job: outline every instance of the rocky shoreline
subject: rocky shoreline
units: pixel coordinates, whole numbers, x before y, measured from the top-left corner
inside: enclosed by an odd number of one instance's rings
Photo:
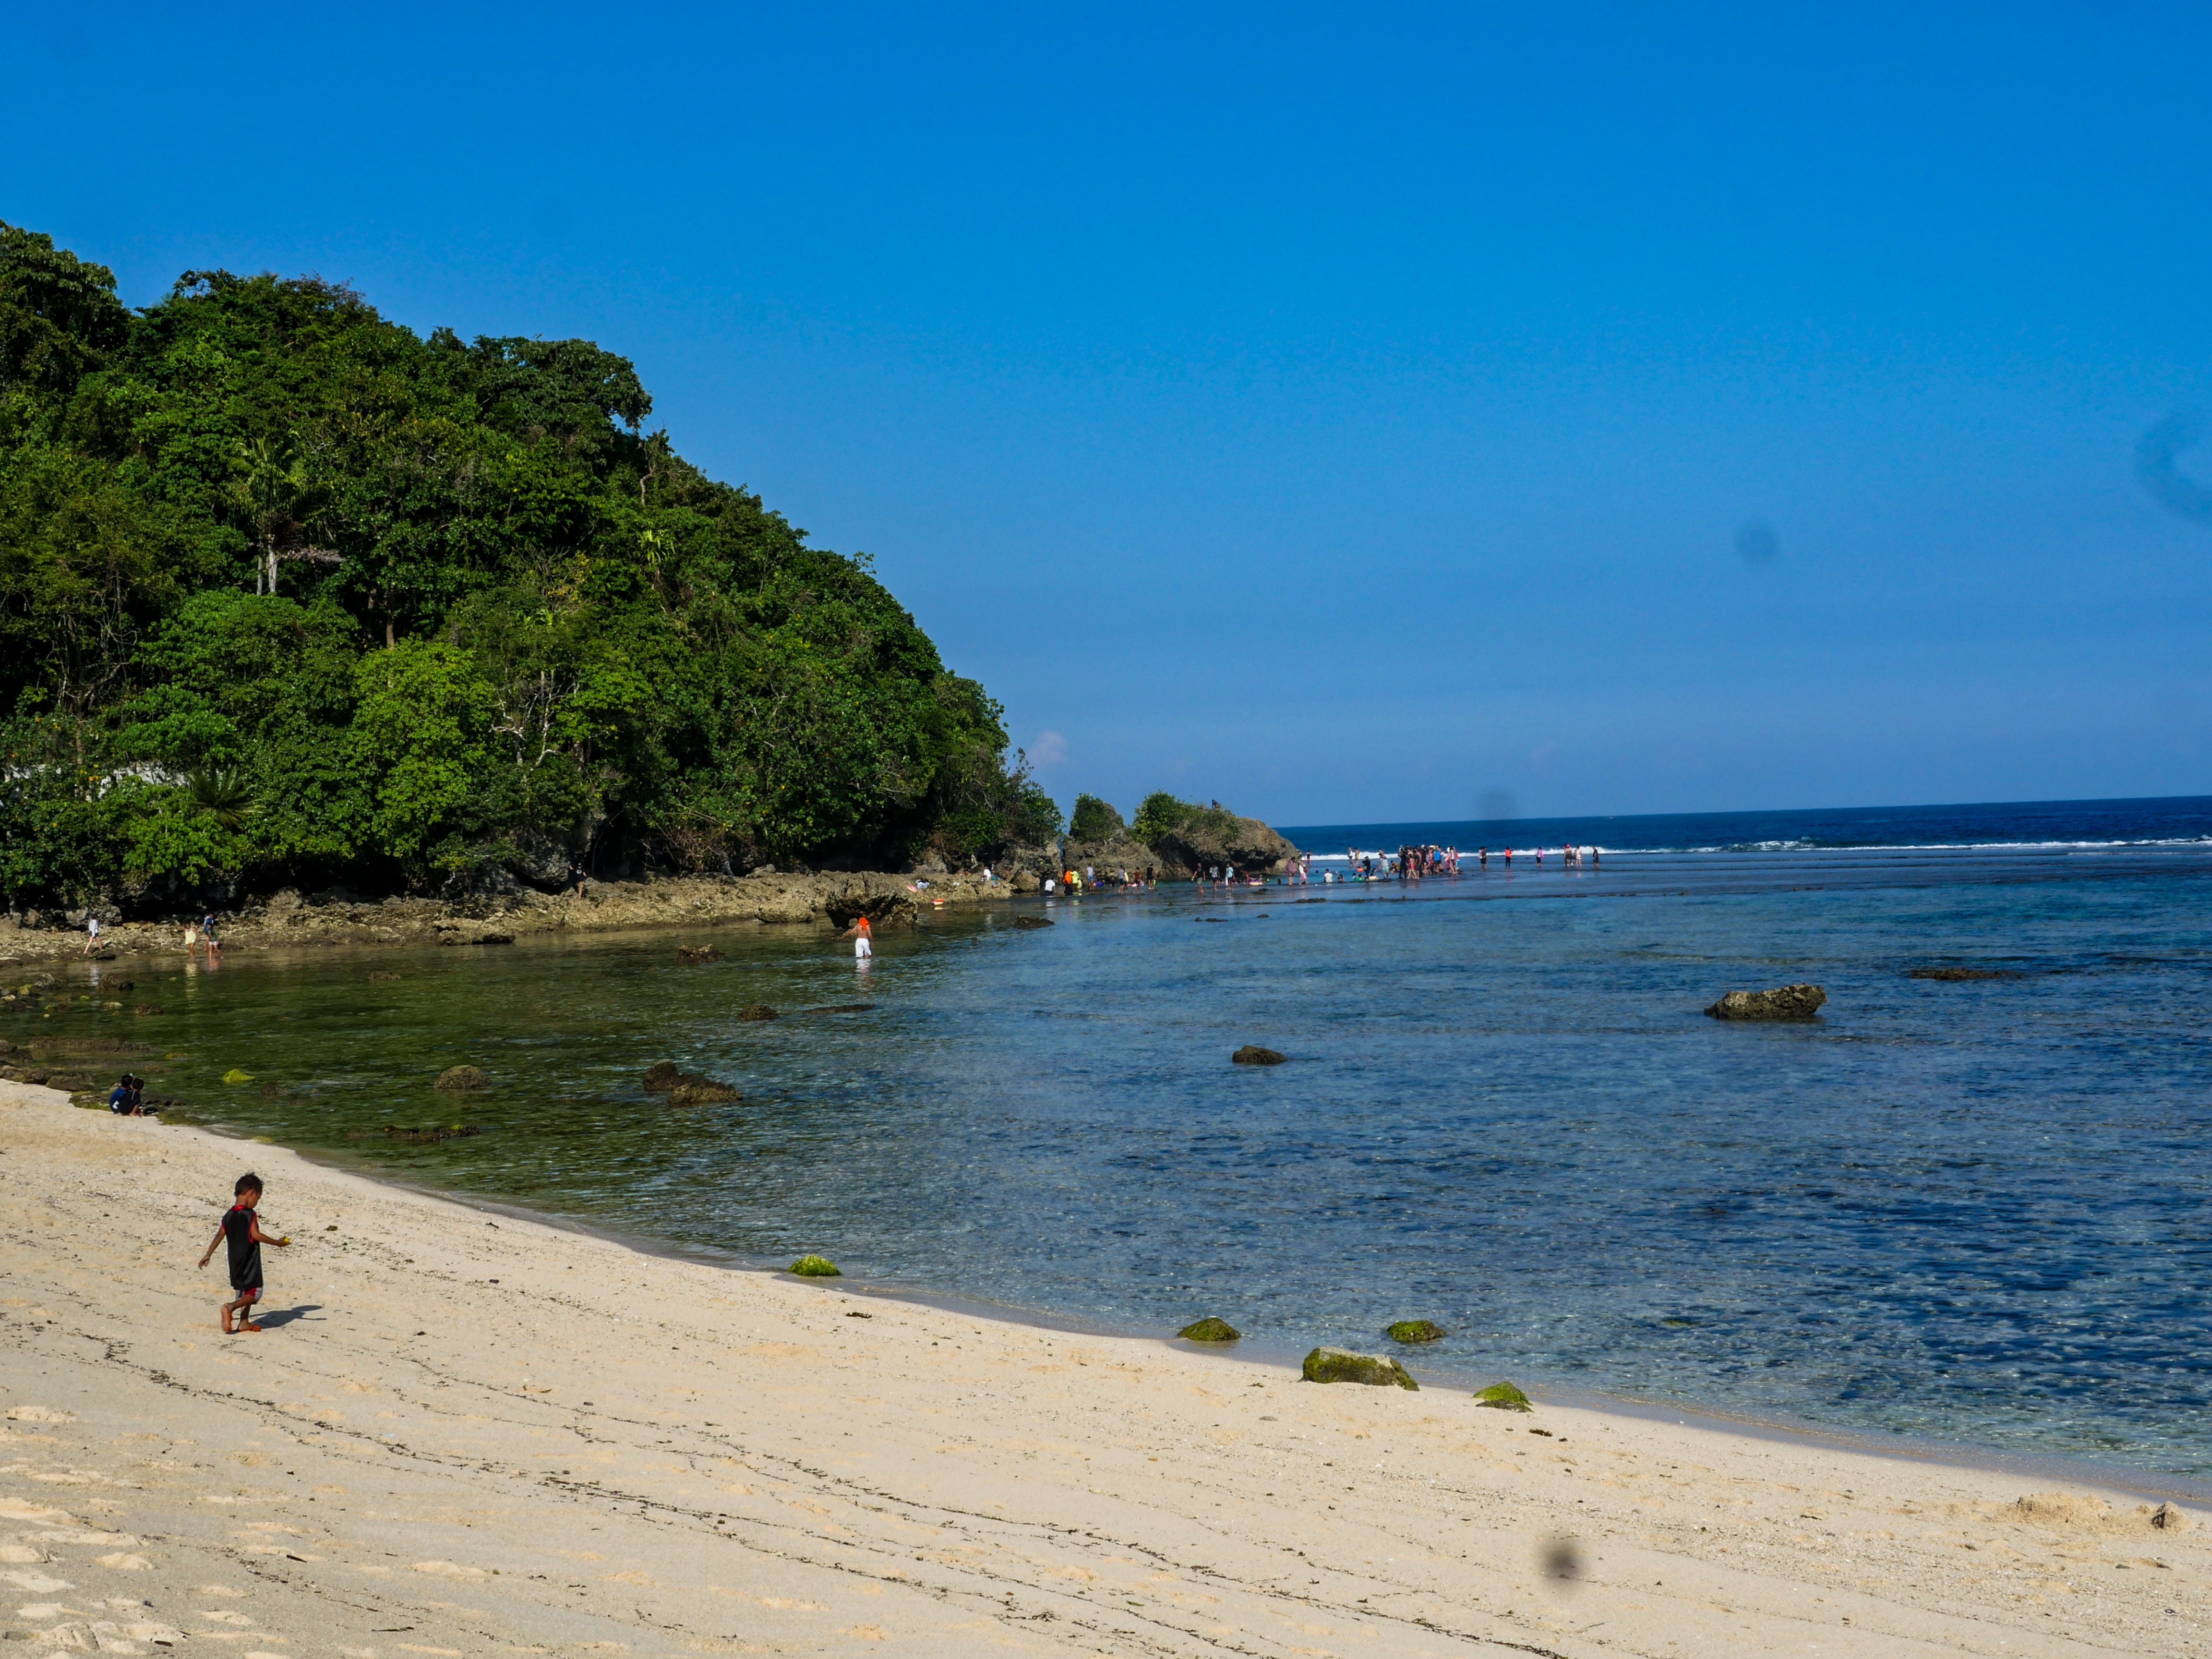
[[[679,877],[588,884],[583,896],[526,890],[453,901],[408,896],[365,896],[335,889],[309,896],[289,890],[222,915],[219,935],[225,951],[335,946],[496,946],[532,937],[627,929],[741,925],[845,927],[863,914],[877,927],[908,925],[937,905],[1003,902],[1038,886],[1034,876],[987,883],[981,874],[758,872],[742,877]],[[0,963],[63,961],[82,956],[85,939],[80,915],[74,926],[29,927],[15,917],[0,918]],[[112,960],[182,951],[183,921],[119,921],[102,927],[99,959]]]

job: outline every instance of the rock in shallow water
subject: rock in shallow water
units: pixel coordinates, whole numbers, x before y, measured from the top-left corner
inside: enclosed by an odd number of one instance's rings
[[[694,1074],[686,1074],[678,1078],[667,1092],[669,1104],[679,1107],[727,1103],[743,1098],[739,1091],[720,1081]]]
[[[795,1275],[811,1277],[842,1276],[839,1268],[827,1258],[817,1254],[810,1254],[802,1256],[794,1261],[787,1271]]]
[[[1184,1328],[1176,1334],[1181,1339],[1207,1342],[1227,1342],[1239,1340],[1242,1334],[1226,1322],[1217,1317],[1208,1316]]]
[[[672,1088],[683,1074],[681,1068],[673,1062],[665,1060],[654,1064],[643,1073],[641,1085],[648,1092],[665,1092]]]
[[[434,1084],[435,1089],[452,1091],[480,1090],[489,1087],[491,1081],[487,1073],[475,1066],[464,1064],[450,1067],[440,1074]]]
[[[1247,1044],[1237,1050],[1231,1056],[1232,1063],[1242,1065],[1272,1066],[1285,1063],[1286,1056],[1279,1052],[1259,1045]]]
[[[1053,927],[1054,923],[1051,919],[1039,916],[1022,915],[1013,918],[1013,924],[1017,928],[1031,929]]]
[[[1396,1386],[1416,1391],[1419,1386],[1395,1358],[1324,1346],[1313,1349],[1304,1361],[1304,1380],[1318,1382],[1352,1382],[1376,1386]]]
[[[1758,992],[1730,991],[1705,1011],[1711,1018],[1727,1020],[1802,1020],[1814,1018],[1826,999],[1824,988],[1815,984],[1802,983]]]
[[[1392,1339],[1403,1343],[1425,1343],[1438,1340],[1448,1334],[1443,1328],[1425,1319],[1396,1322],[1387,1327],[1385,1334]]]
[[[764,1004],[747,1005],[738,1010],[735,1018],[742,1022],[757,1022],[772,1021],[778,1018],[777,1012],[774,1007]]]

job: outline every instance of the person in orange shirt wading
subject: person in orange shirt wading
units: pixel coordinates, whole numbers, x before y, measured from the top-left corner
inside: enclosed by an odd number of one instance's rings
[[[856,960],[866,960],[872,958],[872,925],[867,916],[864,914],[858,917],[851,932],[854,939]]]

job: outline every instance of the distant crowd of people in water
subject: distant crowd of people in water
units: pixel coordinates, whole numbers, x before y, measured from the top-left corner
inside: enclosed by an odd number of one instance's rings
[[[1472,857],[1478,870],[1486,870],[1493,856],[1509,868],[1517,854],[1540,866],[1552,848],[1500,848],[1495,854],[1485,846],[1467,855],[1453,846],[1405,845],[1394,851],[1346,848],[1345,871],[1325,870],[1318,878],[1323,883],[1386,880],[1417,881],[1427,878],[1456,878],[1462,873],[1462,857]],[[1103,891],[1142,892],[1156,888],[1161,877],[1156,866],[1136,867],[1068,867],[1042,883],[1047,895],[1073,896]],[[1232,863],[1210,865],[1192,870],[1188,878],[1200,890],[1264,886],[1273,878],[1286,885],[1309,884],[1315,880],[1312,854],[1300,854],[1284,860],[1279,878],[1240,869]],[[1555,849],[1562,863],[1567,866],[1597,866],[1601,850],[1592,845],[1568,845]]]
[[[1347,870],[1342,880],[1419,880],[1426,878],[1460,876],[1463,854],[1458,848],[1407,844],[1393,852],[1348,848],[1346,856]],[[1568,866],[1597,866],[1601,860],[1601,849],[1594,845],[1570,845],[1558,848],[1561,861]],[[1477,870],[1487,870],[1493,854],[1485,846],[1473,854]],[[1538,866],[1543,864],[1547,848],[1517,849]],[[1495,854],[1504,866],[1510,866],[1517,851],[1509,846]]]

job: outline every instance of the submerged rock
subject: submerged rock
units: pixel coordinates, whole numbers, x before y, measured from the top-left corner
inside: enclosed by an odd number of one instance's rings
[[[1303,1376],[1305,1381],[1319,1382],[1352,1382],[1375,1386],[1396,1386],[1416,1391],[1419,1387],[1395,1358],[1361,1353],[1324,1346],[1312,1350],[1304,1361]]]
[[[787,1271],[795,1275],[809,1277],[825,1277],[842,1276],[841,1270],[829,1259],[817,1254],[809,1254],[800,1257],[793,1263]]]
[[[479,1090],[489,1087],[491,1080],[487,1073],[475,1066],[465,1064],[447,1068],[439,1075],[434,1085],[436,1089],[451,1091]]]
[[[1813,1018],[1827,999],[1824,988],[1815,984],[1802,983],[1758,992],[1730,991],[1705,1011],[1711,1018],[1728,1020],[1802,1020]]]
[[[695,1074],[685,1074],[679,1077],[667,1091],[669,1104],[680,1107],[719,1103],[742,1099],[738,1089],[718,1080]]]
[[[772,1021],[778,1018],[777,1012],[774,1007],[764,1004],[747,1005],[738,1010],[734,1018],[743,1022],[756,1022]]]
[[[1233,1064],[1259,1066],[1272,1066],[1285,1063],[1286,1057],[1279,1052],[1259,1045],[1247,1044],[1237,1050],[1231,1056]]]
[[[1013,919],[1013,924],[1017,928],[1030,929],[1049,927],[1054,925],[1052,920],[1045,917],[1025,915],[1019,915]]]
[[[1525,1413],[1532,1411],[1533,1407],[1525,1393],[1510,1382],[1500,1382],[1478,1391],[1474,1397],[1477,1406]]]
[[[717,946],[709,944],[693,947],[677,947],[677,953],[681,960],[688,963],[708,963],[721,959],[721,953]]]
[[[1425,1343],[1441,1339],[1448,1334],[1443,1328],[1425,1319],[1396,1322],[1387,1327],[1385,1334],[1396,1341],[1411,1344]]]
[[[1921,967],[1911,969],[1907,976],[1921,980],[1948,981],[2021,979],[2026,975],[2017,969],[1980,969],[1964,967]]]
[[[672,1061],[664,1060],[649,1066],[641,1077],[641,1087],[648,1092],[666,1092],[684,1075],[680,1067]]]
[[[1208,1316],[1182,1328],[1176,1334],[1181,1339],[1206,1342],[1227,1342],[1239,1340],[1242,1334],[1226,1322],[1217,1317]]]
[[[372,972],[367,976],[369,983],[380,983],[397,982],[402,980],[403,975],[395,972],[380,970]]]

